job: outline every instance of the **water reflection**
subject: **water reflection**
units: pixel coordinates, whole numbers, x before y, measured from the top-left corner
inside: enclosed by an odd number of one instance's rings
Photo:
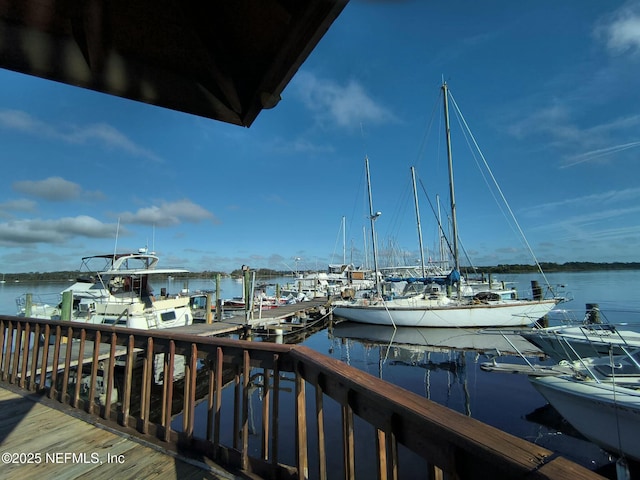
[[[398,327],[375,325],[366,325],[343,321],[329,329],[329,337],[335,348],[341,350],[344,362],[359,368],[364,369],[381,378],[418,393],[422,393],[428,398],[458,410],[468,416],[472,416],[469,377],[476,378],[475,366],[481,356],[492,358],[503,355],[541,356],[541,351],[522,337],[514,330],[444,328]],[[353,357],[355,350],[365,351],[365,366]],[[423,392],[417,391],[417,372],[422,372]],[[456,409],[456,401],[461,402]],[[475,367],[469,370],[469,364]]]

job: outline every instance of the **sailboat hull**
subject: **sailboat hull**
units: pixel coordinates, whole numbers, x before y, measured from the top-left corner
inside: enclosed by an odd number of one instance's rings
[[[557,304],[557,300],[527,301],[520,300],[491,303],[451,305],[439,306],[414,306],[409,303],[401,304],[396,300],[374,303],[363,304],[362,300],[351,303],[347,302],[335,302],[333,310],[334,315],[356,322],[380,325],[389,325],[415,327],[508,327],[529,326],[545,315]]]

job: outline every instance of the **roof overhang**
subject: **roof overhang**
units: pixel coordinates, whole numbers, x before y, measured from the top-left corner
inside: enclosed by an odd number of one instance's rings
[[[346,0],[0,0],[0,67],[35,76],[243,126],[250,126],[262,109],[274,107],[287,84],[346,5]]]

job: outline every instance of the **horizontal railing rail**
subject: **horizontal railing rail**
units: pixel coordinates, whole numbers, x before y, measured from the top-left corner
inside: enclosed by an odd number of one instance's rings
[[[116,423],[141,437],[152,436],[180,450],[207,456],[218,463],[268,478],[391,478],[414,478],[419,471],[427,478],[523,478],[532,479],[601,478],[594,473],[546,449],[479,422],[303,346],[287,345],[178,334],[167,330],[140,330],[109,326],[6,316],[0,316],[0,380],[101,417],[105,423]]]

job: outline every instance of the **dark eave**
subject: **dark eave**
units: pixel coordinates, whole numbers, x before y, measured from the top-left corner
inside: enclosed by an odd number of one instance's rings
[[[346,0],[8,0],[0,0],[0,68],[7,69],[242,126],[250,126],[262,109],[275,107],[283,90],[346,4]]]

